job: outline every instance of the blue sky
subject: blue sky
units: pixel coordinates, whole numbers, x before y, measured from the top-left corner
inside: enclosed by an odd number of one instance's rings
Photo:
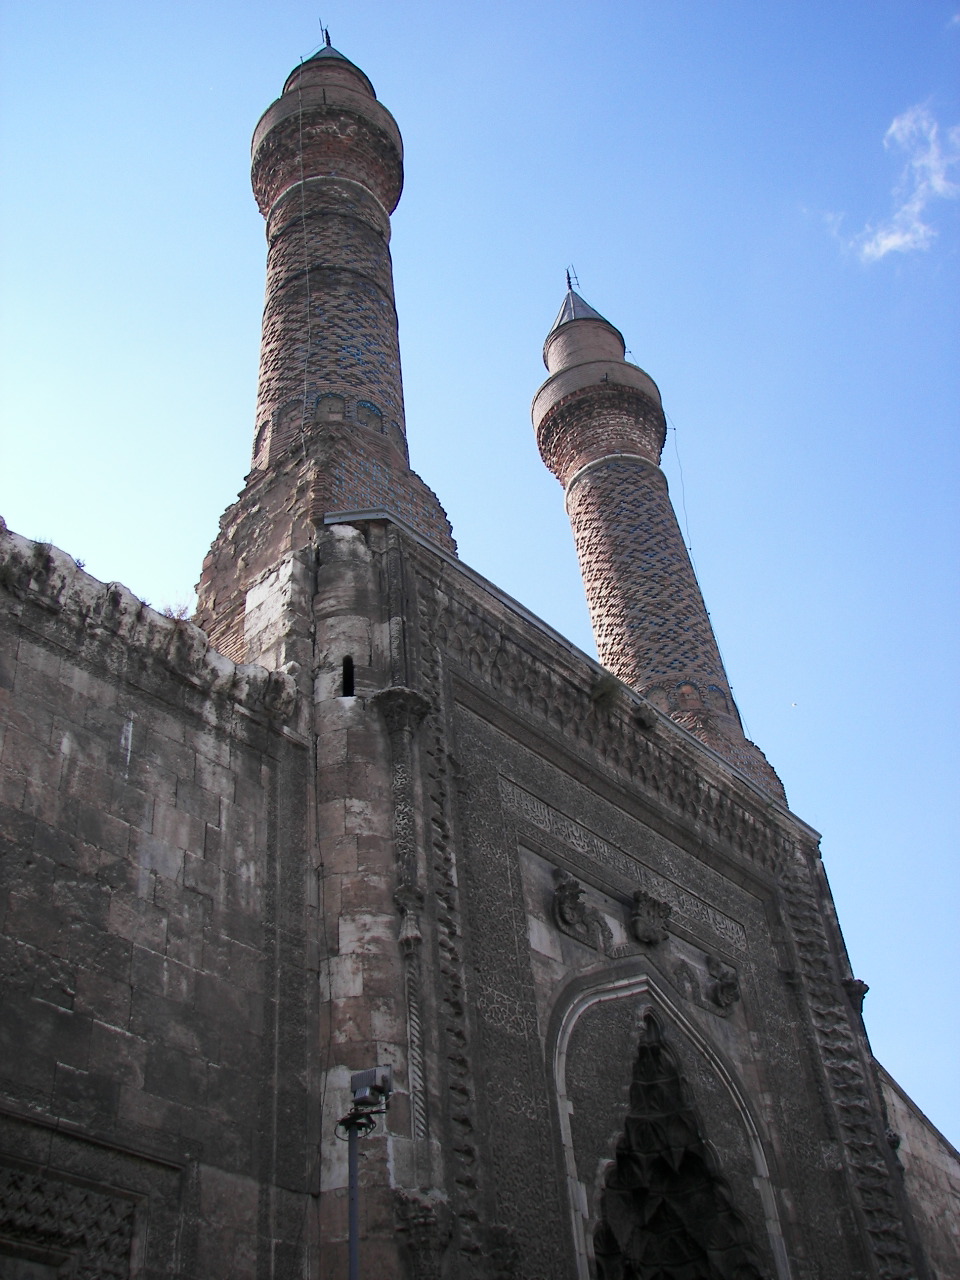
[[[960,14],[955,3],[598,0],[591,4],[321,3],[335,45],[367,71],[406,139],[406,190],[394,220],[394,255],[412,462],[445,502],[464,560],[591,653],[592,641],[560,488],[537,457],[528,403],[544,375],[539,353],[572,262],[587,300],[622,329],[634,359],[659,382],[670,426],[664,464],[746,726],[782,775],[794,810],[818,829],[855,973],[872,985],[864,1009],[875,1052],[931,1118],[960,1143],[956,829],[958,681],[957,523],[960,128]],[[14,530],[61,545],[101,579],[121,581],[156,606],[190,602],[202,558],[249,464],[263,283],[264,231],[249,190],[249,135],[290,69],[320,43],[317,11],[293,2],[8,3],[2,16],[2,141],[8,197],[0,208],[3,298],[0,511]]]

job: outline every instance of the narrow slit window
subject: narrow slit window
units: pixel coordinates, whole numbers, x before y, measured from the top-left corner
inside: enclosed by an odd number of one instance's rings
[[[354,697],[354,664],[352,656],[344,656],[342,664],[342,697]]]

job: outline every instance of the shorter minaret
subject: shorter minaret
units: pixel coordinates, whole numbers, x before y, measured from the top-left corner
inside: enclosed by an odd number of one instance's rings
[[[783,799],[782,785],[760,750],[745,738],[704,602],[669,498],[667,481],[659,465],[666,429],[659,391],[646,372],[626,361],[623,335],[570,288],[544,345],[543,356],[549,375],[533,400],[532,415],[542,459],[563,485],[600,660],[611,672],[689,730],[764,789]]]

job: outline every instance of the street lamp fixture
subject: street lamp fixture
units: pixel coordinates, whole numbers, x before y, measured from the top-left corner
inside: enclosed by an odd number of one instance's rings
[[[342,1138],[345,1134],[348,1145],[348,1219],[349,1225],[348,1280],[359,1280],[358,1174],[358,1139],[372,1131],[376,1123],[375,1116],[386,1114],[393,1089],[392,1066],[377,1067],[352,1073],[350,1080],[352,1104],[348,1113],[339,1120],[336,1127],[337,1136]]]

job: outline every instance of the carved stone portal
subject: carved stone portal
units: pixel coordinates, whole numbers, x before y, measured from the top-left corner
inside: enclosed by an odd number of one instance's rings
[[[745,1221],[732,1205],[727,1185],[715,1170],[676,1061],[653,1014],[644,1015],[630,1089],[629,1109],[613,1162],[606,1175],[600,1201],[600,1219],[593,1236],[598,1280],[763,1280]]]

